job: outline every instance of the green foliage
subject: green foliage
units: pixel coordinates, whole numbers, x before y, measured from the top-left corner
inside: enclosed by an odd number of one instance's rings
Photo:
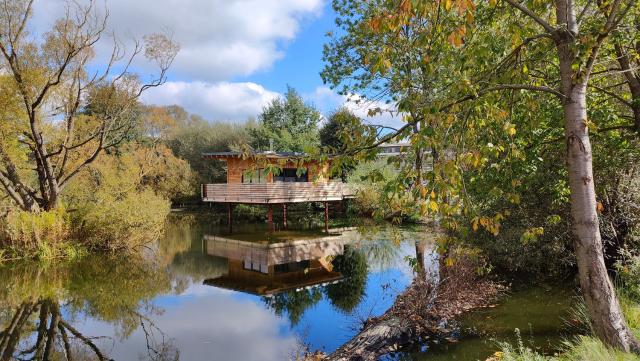
[[[619,261],[616,265],[616,281],[623,295],[628,298],[636,302],[640,302],[640,257],[636,256],[630,256],[624,261]]]
[[[351,247],[345,247],[344,254],[336,256],[332,262],[334,271],[340,272],[345,278],[338,283],[327,285],[324,289],[325,294],[330,301],[332,305],[346,313],[351,313],[361,301],[365,293],[367,277],[368,267],[366,256],[361,252],[355,250]]]
[[[98,160],[85,172],[77,178],[65,194],[65,202],[75,210],[72,214],[75,237],[79,239],[91,249],[126,252],[137,248],[155,239],[162,234],[165,219],[171,207],[165,195],[177,189],[166,190],[164,182],[177,185],[182,182],[172,180],[173,177],[182,177],[183,173],[170,174],[175,168],[165,167],[170,158],[170,153],[159,158],[153,149],[131,145],[126,153],[118,155],[105,155]]]
[[[269,105],[265,107],[260,115],[258,125],[248,129],[252,137],[251,144],[255,150],[269,150],[270,145],[273,144],[273,151],[288,152],[308,152],[319,145],[318,126],[322,116],[315,108],[304,103],[303,99],[294,89],[289,87],[283,99],[278,98],[273,100]]]
[[[35,213],[19,210],[12,210],[0,222],[0,232],[2,239],[0,243],[6,251],[0,258],[0,262],[4,258],[26,258],[51,259],[67,255],[71,257],[77,252],[68,243],[68,238],[70,234],[70,226],[69,215],[62,206],[52,210]]]
[[[347,182],[356,191],[356,196],[352,203],[352,207],[354,207],[357,214],[369,215],[379,219],[390,219],[398,221],[404,219],[419,219],[419,209],[417,204],[411,194],[396,192],[387,188],[398,183],[398,177],[403,176],[398,173],[398,168],[393,164],[389,163],[387,159],[378,159],[374,161],[362,162],[357,165],[348,177]]]
[[[409,141],[412,149],[431,149],[433,156],[431,167],[418,177],[416,165],[410,161],[399,164],[397,177],[392,177],[376,190],[389,194],[381,197],[371,195],[373,187],[360,202],[366,208],[386,203],[397,195],[412,195],[421,216],[434,217],[453,235],[484,250],[496,266],[507,271],[531,272],[538,275],[553,275],[571,270],[575,263],[571,250],[569,187],[567,179],[562,103],[539,92],[515,89],[484,92],[491,85],[522,84],[553,87],[558,83],[557,60],[552,42],[545,38],[535,38],[539,31],[531,20],[513,15],[519,10],[490,3],[451,2],[443,9],[440,3],[410,2],[401,3],[335,0],[333,4],[340,32],[331,33],[323,55],[327,63],[322,75],[324,80],[344,94],[360,94],[373,100],[383,97],[398,109],[408,123],[398,131],[377,139]],[[593,136],[595,181],[599,201],[603,206],[601,225],[604,243],[613,248],[632,243],[638,234],[637,201],[631,199],[636,192],[623,180],[638,171],[638,136],[628,131],[629,110],[621,111],[620,99],[594,91],[589,93],[588,126]],[[617,94],[629,100],[628,90],[619,87],[625,80],[598,76],[596,81],[604,88],[617,87]],[[370,158],[373,151],[367,151],[356,140],[346,153],[358,152],[357,158]],[[527,4],[534,12],[551,16],[550,7],[539,4]],[[585,24],[596,22],[601,14],[591,14]],[[614,249],[609,256],[614,260],[618,252]],[[594,31],[588,24],[584,32]],[[594,44],[583,43],[584,50]]]
[[[68,216],[64,208],[60,207],[54,210],[35,213],[20,211],[10,212],[6,218],[4,229],[9,240],[20,243],[27,248],[34,244],[59,242],[65,239],[69,232],[68,225]]]
[[[517,348],[515,348],[509,344],[501,344],[501,351],[495,353],[493,357],[488,359],[491,361],[639,361],[640,357],[631,353],[627,353],[612,349],[606,346],[599,340],[593,337],[579,336],[575,342],[567,343],[563,352],[557,356],[544,356],[528,348],[521,345]]]
[[[151,133],[155,134],[172,150],[176,157],[186,160],[196,175],[198,185],[203,183],[226,182],[226,170],[223,162],[203,158],[201,153],[212,152],[217,152],[237,150],[241,145],[249,143],[248,125],[220,122],[209,122],[195,115],[190,115],[180,107],[174,106],[162,108],[148,108],[146,116],[146,127]]]
[[[329,115],[327,120],[319,131],[320,144],[328,149],[330,153],[338,153],[346,151],[350,142],[351,138],[354,134],[354,129],[363,122],[352,112],[346,108],[340,108]]]
[[[126,194],[121,198],[115,199],[101,192],[95,195],[99,202],[94,206],[87,207],[82,217],[82,227],[80,231],[86,235],[85,241],[91,249],[102,249],[112,251],[126,251],[136,249],[156,239],[162,234],[165,218],[169,212],[170,206],[168,201],[158,196],[152,190],[144,190],[139,192],[133,192]]]

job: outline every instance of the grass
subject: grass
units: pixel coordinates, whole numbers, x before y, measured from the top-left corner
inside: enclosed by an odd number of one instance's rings
[[[516,346],[506,343],[500,344],[501,350],[497,352],[486,361],[640,361],[640,356],[615,350],[606,346],[597,338],[590,336],[579,336],[572,341],[567,341],[564,348],[556,356],[548,356],[542,355],[524,346],[520,338],[519,331],[516,330],[518,342]],[[637,338],[640,338],[640,304],[622,294],[620,297],[620,303],[627,322]]]

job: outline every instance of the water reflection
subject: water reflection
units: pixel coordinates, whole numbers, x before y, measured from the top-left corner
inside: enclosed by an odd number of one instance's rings
[[[108,259],[101,265],[87,260],[77,263],[45,267],[41,265],[21,265],[15,268],[0,268],[0,278],[5,282],[1,292],[0,307],[1,311],[0,360],[19,359],[40,360],[63,359],[89,359],[108,360],[108,346],[117,338],[127,338],[137,327],[142,327],[146,340],[146,349],[141,356],[146,359],[157,360],[176,359],[178,352],[171,342],[152,320],[158,311],[148,302],[157,294],[169,290],[169,281],[165,274],[141,259],[115,260]],[[112,325],[112,336],[104,337],[86,332],[76,325],[77,319],[90,317]]]
[[[333,270],[332,258],[342,254],[344,249],[344,242],[340,235],[284,241],[273,243],[259,243],[212,235],[204,235],[206,245],[205,252],[210,255],[226,259],[228,267],[224,275],[207,279],[203,282],[208,285],[264,296],[274,296],[289,290],[300,291],[305,288],[309,289],[318,285],[325,285],[339,281],[344,277],[341,273]]]
[[[169,224],[165,235],[146,257],[120,259],[93,257],[77,262],[45,266],[25,264],[0,268],[0,360],[25,359],[203,360],[285,360],[301,343],[330,352],[355,335],[361,319],[382,314],[418,272],[429,275],[437,266],[430,235],[423,229],[399,229],[391,227],[368,227],[335,229],[328,235],[311,230],[264,233],[260,225],[236,226],[237,235],[224,235],[211,220],[184,217]]]

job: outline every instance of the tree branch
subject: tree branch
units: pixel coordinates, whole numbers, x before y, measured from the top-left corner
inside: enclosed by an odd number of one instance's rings
[[[547,22],[525,6],[514,0],[504,0],[508,3],[513,7],[517,8],[519,10],[524,14],[529,17],[544,28],[555,40],[556,36],[557,38],[556,29]]]

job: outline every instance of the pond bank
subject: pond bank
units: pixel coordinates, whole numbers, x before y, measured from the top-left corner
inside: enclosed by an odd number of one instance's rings
[[[504,286],[486,277],[477,275],[478,262],[470,257],[458,256],[455,264],[444,266],[444,262],[440,262],[437,275],[426,275],[424,269],[418,269],[416,277],[408,288],[398,296],[391,308],[381,316],[366,320],[362,330],[353,338],[329,355],[314,354],[309,356],[309,360],[345,361],[353,361],[376,360],[381,356],[416,343],[424,343],[448,338],[456,333],[455,318],[462,314],[478,308],[489,306],[506,290]]]

